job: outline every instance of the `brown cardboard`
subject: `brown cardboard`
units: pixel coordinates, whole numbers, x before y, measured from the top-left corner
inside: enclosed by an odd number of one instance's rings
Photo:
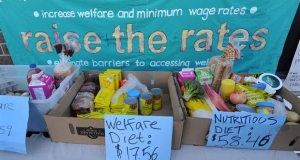
[[[206,137],[209,131],[211,119],[191,117],[188,114],[184,105],[181,93],[179,88],[179,84],[174,77],[177,93],[178,93],[183,112],[185,116],[185,124],[182,137],[182,144],[191,145],[196,145],[205,146],[207,141],[206,142]],[[272,150],[287,150],[292,151],[299,150],[300,146],[300,125],[284,125],[280,130],[277,135],[273,142],[273,143],[269,149]],[[293,105],[293,111],[300,113],[300,99],[292,93],[283,87],[282,89],[278,91],[279,94]],[[293,139],[298,140],[293,143]],[[173,74],[176,78],[176,73]]]
[[[101,72],[97,71],[84,71],[76,80],[72,86],[64,96],[54,108],[48,113],[44,116],[49,132],[52,141],[59,142],[73,143],[92,144],[97,144],[101,145],[105,144],[104,129],[104,120],[96,119],[83,119],[75,117],[72,112],[70,105],[73,99],[77,93],[84,82],[89,81],[97,80],[97,75]],[[158,111],[154,111],[152,115],[157,116],[173,116],[173,134],[172,149],[180,149],[181,145],[181,140],[184,123],[183,115],[180,106],[178,97],[174,83],[173,76],[171,72],[123,72],[123,77],[129,73],[131,73],[137,77],[143,84],[147,85],[148,89],[157,87],[162,89],[164,93],[163,96],[163,105],[162,109]],[[154,78],[154,84],[151,84],[151,77]]]

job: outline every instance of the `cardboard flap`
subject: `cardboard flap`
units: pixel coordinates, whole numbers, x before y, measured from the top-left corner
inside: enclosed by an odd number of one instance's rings
[[[176,89],[176,88],[173,77],[174,76],[170,75],[168,81],[168,86],[170,94],[172,110],[173,110],[174,121],[183,121],[183,116],[184,118],[181,107],[179,103],[178,95]]]
[[[298,113],[300,113],[300,111],[299,98],[291,92],[284,87],[283,87],[278,91],[279,95],[280,95],[292,105],[292,110]]]
[[[178,96],[180,108],[181,108],[184,120],[185,118],[186,120],[186,118],[188,115],[188,113],[183,101],[182,94],[180,90],[180,86],[176,77],[177,77],[178,73],[176,72],[174,72],[173,75],[174,83],[176,91]]]

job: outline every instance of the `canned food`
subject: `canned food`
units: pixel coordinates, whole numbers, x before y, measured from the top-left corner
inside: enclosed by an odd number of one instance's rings
[[[142,93],[141,95],[140,93],[139,104],[139,108],[140,114],[145,115],[150,115],[152,112],[152,107],[153,103],[152,94],[148,93]]]
[[[138,115],[138,99],[134,97],[128,97],[124,99],[124,114],[129,115]]]
[[[163,93],[162,89],[158,88],[153,88],[149,91],[152,93],[153,97],[153,104],[152,109],[155,110],[160,110],[162,107],[162,93]]]

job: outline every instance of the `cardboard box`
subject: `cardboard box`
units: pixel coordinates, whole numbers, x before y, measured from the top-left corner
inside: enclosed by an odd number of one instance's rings
[[[98,119],[84,119],[78,118],[74,116],[70,105],[73,99],[76,95],[83,83],[89,81],[95,81],[95,78],[97,78],[100,72],[98,71],[83,71],[72,86],[65,95],[53,109],[48,113],[44,116],[49,132],[52,141],[57,142],[77,143],[88,144],[94,144],[103,145],[105,144],[104,129],[104,120]],[[163,105],[162,109],[158,111],[154,111],[151,115],[156,116],[173,116],[173,134],[172,149],[180,149],[182,133],[184,124],[182,110],[180,106],[178,97],[174,83],[174,77],[171,72],[123,72],[123,78],[129,73],[134,74],[142,83],[148,86],[148,89],[159,87],[163,90]]]
[[[192,117],[189,116],[185,106],[183,102],[182,95],[179,88],[179,84],[175,78],[176,91],[177,90],[185,119],[185,124],[182,137],[182,144],[191,145],[196,145],[205,146],[207,142],[206,137],[210,129],[211,119]],[[299,150],[300,146],[300,125],[284,125],[279,131],[272,144],[269,150],[283,150],[292,151]],[[292,104],[293,108],[292,110],[300,114],[300,99],[291,92],[284,87],[277,92],[282,96],[282,97]],[[174,73],[175,77],[177,73]]]

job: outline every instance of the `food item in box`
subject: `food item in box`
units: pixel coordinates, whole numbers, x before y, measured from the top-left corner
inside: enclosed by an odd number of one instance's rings
[[[128,115],[138,115],[138,99],[134,97],[128,97],[124,99],[124,109],[122,110],[123,112],[123,114]]]
[[[109,109],[110,108],[111,98],[115,92],[116,91],[108,88],[101,88],[97,94],[95,99],[94,100],[95,104],[95,108]]]
[[[153,101],[153,95],[149,93],[144,93],[140,95],[139,100],[139,108],[140,114],[145,115],[150,115],[152,113]]]
[[[237,60],[242,58],[241,53],[239,47],[239,41],[235,39],[231,39],[230,41],[224,50],[222,56],[215,56],[211,58],[210,59],[208,63],[208,67],[210,67],[212,72],[214,76],[211,86],[212,86],[212,89],[218,93],[221,82],[221,80],[226,79],[227,79],[230,77],[233,66],[234,60]]]
[[[246,93],[247,97],[247,99],[246,104],[251,106],[254,107],[255,107],[257,102],[267,101],[265,100],[270,96],[266,91],[255,88],[254,88],[247,86],[239,84],[236,84],[235,86],[235,90],[241,91],[245,93]]]
[[[130,97],[132,97],[139,98],[140,94],[140,91],[135,89],[131,89],[133,90],[129,90],[127,93],[127,96]]]
[[[118,83],[117,81],[117,77],[115,73],[103,72],[105,73],[101,73],[100,72],[99,77],[100,88],[106,88],[114,90],[116,90],[119,88],[116,88],[116,83]]]
[[[123,93],[127,93],[128,91],[132,89],[136,89],[140,91],[142,93],[149,93],[149,91],[146,85],[142,84],[137,77],[132,74],[128,74],[127,76],[127,80],[125,85],[124,85],[116,91],[116,92],[113,96],[111,100],[112,103],[117,103],[118,101],[118,97],[122,95]]]
[[[95,95],[93,93],[89,92],[78,92],[74,99],[72,103],[72,107],[76,114],[84,114],[89,113],[94,111],[94,101]]]
[[[116,74],[116,78],[115,89],[116,89],[120,88],[120,84],[118,83],[122,80],[122,76],[121,69],[107,69],[107,71],[105,72],[112,73]]]
[[[79,91],[80,92],[90,92],[94,94],[95,96],[98,92],[99,90],[99,87],[96,83],[92,82],[87,82],[83,84]]]
[[[269,102],[265,101],[263,102],[258,102],[257,101],[256,106],[255,110],[256,108],[256,113],[265,114],[273,114],[274,112],[274,103]]]
[[[234,91],[230,93],[229,99],[231,103],[236,105],[237,104],[244,104],[247,100],[247,94],[242,91],[238,90],[234,90]]]
[[[124,99],[127,98],[127,94],[125,93],[124,93],[118,97],[118,102],[116,103],[111,102],[110,106],[111,110],[110,109],[111,113],[116,114],[121,114],[123,109],[124,109],[125,105],[124,104]]]
[[[162,107],[162,102],[163,90],[159,88],[152,88],[150,91],[153,96],[152,109],[155,110],[160,110]]]
[[[188,101],[184,101],[184,103],[187,109],[189,114],[191,117],[206,118],[212,118],[212,111],[210,107],[207,103],[205,99],[203,98],[193,98]]]
[[[225,102],[228,102],[230,95],[234,90],[235,88],[235,81],[231,79],[224,79],[221,81],[220,94],[220,95]]]
[[[34,100],[44,100],[49,98],[55,90],[54,81],[53,77],[51,75],[47,74],[42,71],[40,73],[32,75],[32,79],[28,85],[28,88],[31,95]]]
[[[60,85],[60,84],[65,78],[73,73],[74,69],[73,65],[70,63],[69,62],[76,49],[75,50],[75,45],[73,45],[73,41],[71,39],[69,44],[61,44],[61,43],[53,45],[60,59],[60,63],[56,65],[55,64],[54,71],[55,86],[57,89]]]
[[[32,63],[34,64],[31,64],[29,65],[30,69],[27,73],[27,83],[29,84],[32,78],[32,77],[33,74],[37,74],[41,72],[42,70],[35,65],[37,64]]]
[[[203,67],[199,68],[195,68],[196,79],[202,86],[205,82],[206,83],[210,85],[212,83],[213,75],[209,67]]]
[[[6,95],[15,96],[20,96],[29,97],[30,96],[29,92],[25,91],[12,91],[7,93],[6,94]]]
[[[178,77],[177,78],[180,86],[183,86],[184,85],[184,81],[187,80],[195,80],[195,76],[194,69],[190,68],[184,68],[183,70],[178,73]]]
[[[204,93],[204,90],[200,84],[201,83],[195,80],[184,80],[184,88],[183,97],[182,97],[185,101],[189,101],[192,97],[202,97]]]
[[[233,73],[230,75],[230,79],[234,80],[236,83],[243,83],[244,82],[244,78],[246,77]]]
[[[218,110],[223,111],[228,111],[229,113],[230,109],[229,108],[223,100],[209,85],[205,83],[204,86],[205,91],[208,96],[213,104],[217,107]]]
[[[219,91],[219,86],[220,88],[221,82],[224,79],[230,78],[229,77],[231,73],[232,67],[232,63],[229,59],[228,61],[224,56],[215,56],[211,58],[210,59],[208,65],[210,68],[212,72],[214,77],[213,78],[211,85],[212,89],[217,92]]]
[[[110,112],[103,109],[99,109],[95,111],[90,113],[82,114],[78,114],[77,117],[80,118],[89,118],[100,119],[104,119],[105,114],[110,114]]]
[[[287,117],[286,121],[288,122],[292,122],[297,123],[300,119],[300,118],[299,114],[293,111],[287,111]]]

